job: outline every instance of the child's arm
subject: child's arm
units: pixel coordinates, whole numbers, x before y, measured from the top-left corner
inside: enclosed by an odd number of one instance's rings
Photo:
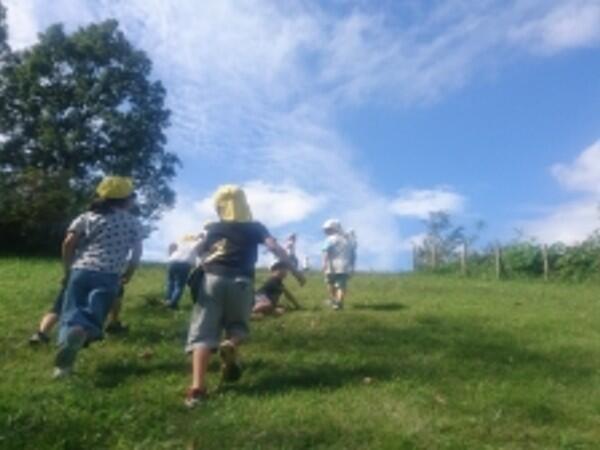
[[[287,265],[292,274],[296,279],[301,286],[305,285],[306,280],[304,274],[298,271],[289,257],[287,253],[277,242],[274,238],[269,236],[265,239],[264,244],[270,252],[274,254],[280,261]]]
[[[328,251],[323,251],[322,256],[322,271],[325,272],[329,269],[330,265],[329,259],[329,255]]]
[[[283,294],[288,301],[293,305],[295,309],[301,309],[301,307],[297,300],[289,290],[284,286],[283,289]]]
[[[66,283],[70,269],[75,257],[75,253],[79,240],[79,235],[73,231],[68,231],[62,245],[62,258],[64,273],[63,283]]]
[[[143,251],[142,241],[138,241],[134,246],[132,250],[129,262],[126,269],[121,278],[121,284],[127,284],[131,279],[136,270],[139,265]]]

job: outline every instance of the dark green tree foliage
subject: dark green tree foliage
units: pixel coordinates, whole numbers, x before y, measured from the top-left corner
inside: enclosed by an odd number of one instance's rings
[[[151,62],[143,51],[134,49],[121,32],[116,21],[110,20],[80,29],[72,35],[66,35],[61,25],[55,25],[39,36],[40,42],[28,50],[13,53],[0,72],[0,248],[14,246],[17,241],[19,250],[26,244],[37,249],[40,242],[46,242],[54,251],[69,219],[84,208],[91,198],[96,184],[105,173],[134,177],[142,217],[151,222],[174,202],[174,194],[169,185],[179,163],[175,155],[165,150],[166,138],[164,132],[169,123],[169,111],[164,107],[165,90],[160,82],[151,80]]]

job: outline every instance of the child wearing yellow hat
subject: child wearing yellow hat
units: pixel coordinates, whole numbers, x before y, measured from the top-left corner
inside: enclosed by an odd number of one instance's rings
[[[189,408],[206,398],[206,374],[211,352],[218,349],[222,362],[222,381],[235,381],[241,374],[241,368],[238,361],[237,348],[249,334],[249,323],[253,300],[253,282],[259,244],[263,244],[286,265],[291,266],[291,262],[285,250],[278,244],[264,225],[252,219],[252,215],[244,191],[236,185],[226,185],[218,189],[214,198],[216,211],[221,221],[206,226],[206,237],[198,249],[203,259],[204,276],[198,294],[198,299],[193,308],[186,350],[192,354],[192,384],[188,392],[185,403]],[[293,267],[292,272],[300,284],[304,284],[304,276]],[[225,340],[221,341],[221,333],[225,331]]]
[[[84,344],[102,338],[103,334],[102,330],[105,319],[118,295],[121,284],[129,281],[138,266],[142,251],[143,230],[138,220],[130,211],[134,203],[133,182],[128,178],[112,176],[103,179],[96,189],[97,198],[92,204],[89,211],[82,214],[75,219],[68,228],[62,247],[62,257],[67,283],[61,315],[58,343],[59,349],[55,358],[55,378],[70,374],[79,351]]]

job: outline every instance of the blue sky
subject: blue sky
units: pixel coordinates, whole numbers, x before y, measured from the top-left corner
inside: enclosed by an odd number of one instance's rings
[[[317,261],[321,222],[333,216],[358,233],[361,267],[388,270],[409,268],[411,244],[420,240],[423,219],[431,210],[448,210],[458,223],[469,225],[480,219],[489,224],[482,240],[511,240],[517,228],[543,242],[581,240],[600,225],[597,206],[600,202],[600,0],[432,0],[364,1],[164,0],[3,0],[8,8],[11,44],[18,49],[36,42],[36,33],[54,22],[64,22],[69,30],[96,20],[115,16],[130,40],[148,53],[154,62],[154,74],[164,82],[173,116],[168,145],[185,163],[175,183],[179,200],[175,209],[165,216],[146,245],[148,258],[162,258],[168,242],[181,234],[198,229],[213,215],[210,196],[219,183],[234,182],[246,186],[256,218],[265,222],[277,237],[296,230],[300,236],[300,253]]]

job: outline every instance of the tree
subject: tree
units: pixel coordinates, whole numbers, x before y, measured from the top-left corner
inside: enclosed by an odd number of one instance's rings
[[[66,35],[61,25],[52,26],[39,36],[39,43],[22,52],[14,52],[0,71],[0,235],[8,230],[22,238],[32,231],[26,226],[34,216],[41,226],[35,229],[41,234],[49,232],[59,217],[63,225],[92,198],[94,186],[104,174],[131,176],[135,182],[142,217],[152,223],[174,202],[174,193],[169,186],[179,164],[178,158],[165,150],[166,139],[164,131],[169,124],[169,112],[164,105],[166,92],[160,81],[151,81],[151,62],[144,52],[134,49],[120,30],[116,21],[110,20],[82,28],[71,35]],[[54,203],[60,214],[40,205],[31,205],[31,192],[45,193],[49,190],[60,190],[63,206]]]
[[[457,253],[457,249],[464,245],[469,247],[477,241],[479,234],[485,227],[485,223],[482,220],[475,223],[473,232],[469,233],[464,226],[455,226],[452,222],[451,216],[446,211],[438,211],[429,213],[429,218],[423,221],[426,228],[425,236],[421,245],[417,250],[416,256],[420,261],[424,260],[429,262],[429,266],[435,268],[442,264],[455,260]]]

